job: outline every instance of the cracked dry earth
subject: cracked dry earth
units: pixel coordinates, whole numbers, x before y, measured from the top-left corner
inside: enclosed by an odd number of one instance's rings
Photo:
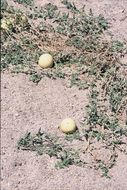
[[[67,88],[65,81],[60,79],[54,80],[43,78],[37,86],[34,83],[30,82],[27,76],[22,74],[11,74],[6,72],[1,74],[1,111],[2,115],[1,128],[1,189],[4,190],[127,190],[127,156],[121,153],[119,154],[116,165],[110,170],[111,179],[101,178],[99,172],[92,169],[82,168],[75,166],[70,166],[69,168],[57,170],[54,166],[54,159],[46,155],[40,156],[33,152],[30,152],[17,150],[16,145],[17,141],[27,130],[36,133],[40,127],[45,131],[55,134],[59,134],[58,127],[59,122],[64,118],[68,116],[74,118],[79,126],[81,121],[85,113],[85,110],[87,91],[80,91],[75,87],[71,88]],[[74,2],[78,5],[86,4],[86,9],[92,8],[95,14],[101,13],[110,21],[111,25],[110,31],[113,32],[114,38],[121,39],[127,41],[127,0],[87,0],[81,1],[79,0]],[[60,5],[60,1],[36,0],[37,5],[55,1],[55,4]],[[125,64],[127,62],[126,57],[122,60]]]

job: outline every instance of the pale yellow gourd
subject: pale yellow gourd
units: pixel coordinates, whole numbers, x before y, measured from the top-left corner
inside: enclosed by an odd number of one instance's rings
[[[39,58],[39,59],[38,63],[40,67],[45,69],[46,68],[51,68],[53,65],[53,58],[50,54],[46,53],[44,54],[42,54]]]
[[[10,18],[6,19],[2,19],[1,22],[1,29],[8,31],[11,29],[12,29],[14,21],[14,19]]]
[[[70,118],[67,118],[63,120],[60,125],[60,130],[65,133],[71,133],[75,132],[77,128],[76,125],[75,121],[74,120]]]
[[[2,19],[1,22],[1,29],[5,30],[9,30],[8,24],[7,23],[5,19]]]

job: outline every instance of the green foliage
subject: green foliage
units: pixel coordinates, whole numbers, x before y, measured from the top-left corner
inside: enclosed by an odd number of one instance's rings
[[[30,79],[29,77],[30,81],[31,81],[35,83],[37,83],[41,80],[42,76],[37,73],[33,73],[30,75]]]
[[[124,48],[124,44],[122,42],[118,41],[113,41],[111,48],[111,51],[114,52],[121,52]]]
[[[61,145],[56,142],[56,139],[43,132],[42,133],[40,129],[39,129],[38,133],[35,135],[31,135],[31,133],[28,133],[22,138],[18,141],[18,148],[24,150],[28,150],[35,151],[39,152],[37,153],[41,155],[43,154],[47,154],[51,157],[53,156],[57,156],[57,155],[61,150],[62,149]]]
[[[102,29],[102,31],[107,29],[109,27],[108,24],[108,23],[102,15],[99,15],[97,18],[98,24],[100,28],[101,31]]]
[[[66,135],[65,140],[72,142],[74,140],[81,140],[82,142],[82,137],[80,133],[78,132],[80,131],[77,131],[72,134]]]
[[[59,52],[55,57],[55,64],[59,65],[63,65],[68,64],[70,63],[72,59],[72,55],[68,54],[70,53],[64,52]]]
[[[33,4],[33,0],[13,0],[16,2],[20,4],[32,6]]]
[[[108,173],[109,173],[109,170],[107,166],[106,168],[106,166],[102,161],[99,165],[99,167],[102,171],[102,177],[111,178]]]
[[[52,19],[56,18],[58,13],[56,12],[58,9],[58,7],[57,6],[50,3],[46,4],[44,7],[36,8],[35,6],[34,10],[35,12],[34,13],[29,15],[30,17],[35,19],[36,18],[42,18],[44,21],[48,19]]]
[[[117,112],[118,109],[120,109],[121,104],[124,99],[127,95],[127,79],[126,79],[122,77],[119,76],[115,78],[107,88],[107,92],[109,96],[109,100],[111,108],[111,109],[113,112]]]
[[[69,9],[73,12],[78,12],[79,11],[75,5],[75,4],[70,2],[67,0],[62,0],[61,4],[62,2],[67,8],[68,9]]]
[[[61,160],[57,162],[56,167],[57,168],[63,168],[67,167],[71,165],[77,165],[81,163],[83,164],[79,157],[79,154],[75,151],[71,149],[69,150],[65,150],[61,153],[63,154],[59,154],[58,158]]]
[[[73,37],[77,36],[81,37],[85,37],[89,35],[93,36],[91,35],[97,36],[101,34],[105,30],[108,28],[108,24],[106,20],[101,16],[95,17],[92,15],[86,15],[86,13],[84,11],[82,12],[77,11],[73,16],[73,17],[66,13],[59,14],[59,15],[55,21],[56,22],[59,24],[57,28],[57,32],[61,34],[68,35],[73,38]]]
[[[30,54],[24,50],[21,44],[18,44],[14,42],[15,43],[10,44],[6,47],[4,47],[2,48],[1,57],[2,55],[1,66],[2,68],[6,68],[10,66],[10,65],[15,66],[20,66],[29,67],[31,64],[32,60],[35,60],[35,56],[37,55],[33,54]]]
[[[3,11],[7,9],[8,5],[7,1],[5,0],[1,0],[1,11]]]
[[[28,133],[18,141],[18,149],[27,150],[35,151],[40,155],[44,154],[48,154],[51,157],[55,157],[59,160],[56,165],[57,168],[62,168],[70,166],[68,165],[77,164],[81,162],[78,154],[75,150],[71,149],[68,149],[66,148],[57,141],[59,140],[55,138],[50,135],[43,132],[39,129],[38,133],[36,135],[32,135],[30,132]]]

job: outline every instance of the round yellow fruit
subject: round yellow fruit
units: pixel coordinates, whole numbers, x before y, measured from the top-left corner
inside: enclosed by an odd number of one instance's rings
[[[14,24],[14,19],[12,18],[10,18],[6,20],[7,25],[9,26]]]
[[[76,125],[75,121],[74,120],[70,118],[67,118],[65,119],[61,122],[60,127],[61,131],[65,133],[71,133],[75,132],[77,128]]]
[[[44,54],[42,54],[39,59],[39,66],[43,68],[49,68],[53,66],[53,58],[50,54],[46,53]]]
[[[1,29],[8,30],[9,30],[8,23],[7,25],[6,20],[2,19],[1,22]]]
[[[21,21],[23,24],[27,24],[28,22],[28,20],[26,16],[24,15],[21,16]]]

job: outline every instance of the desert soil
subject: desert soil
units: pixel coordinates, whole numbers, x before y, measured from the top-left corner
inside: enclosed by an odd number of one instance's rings
[[[64,169],[57,170],[54,166],[54,159],[46,155],[40,156],[33,152],[30,152],[17,150],[16,144],[20,137],[23,136],[26,131],[37,132],[40,127],[45,131],[55,134],[59,134],[58,125],[62,119],[69,116],[75,119],[78,125],[79,125],[85,113],[85,106],[87,103],[87,91],[79,91],[76,87],[68,88],[65,81],[60,79],[54,80],[47,78],[43,78],[37,85],[29,81],[28,76],[21,74],[11,74],[7,72],[1,73],[1,114],[2,112],[1,130],[1,190],[94,190],[127,190],[127,156],[120,153],[116,164],[110,171],[112,178],[108,179],[100,177],[100,173],[92,169],[82,168],[74,166]],[[113,33],[113,38],[119,39],[127,42],[127,0],[79,0],[74,2],[79,6],[86,5],[86,10],[92,9],[95,14],[102,14],[109,20],[111,27],[108,31]],[[51,0],[36,0],[36,5],[41,5],[50,2],[54,3],[60,6],[60,0]],[[122,62],[127,63],[126,57]]]

